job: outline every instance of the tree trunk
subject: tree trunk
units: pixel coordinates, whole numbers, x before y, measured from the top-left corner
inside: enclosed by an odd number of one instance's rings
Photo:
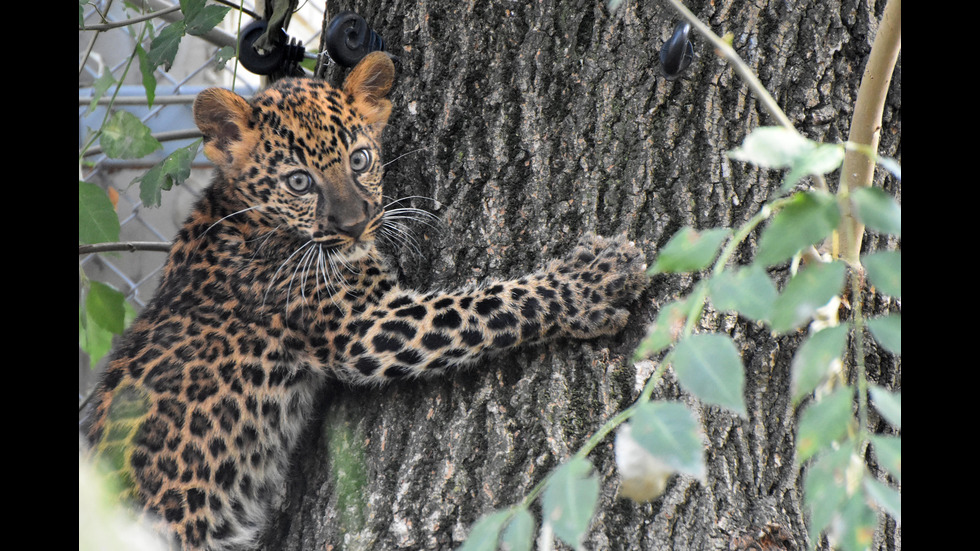
[[[405,202],[442,218],[436,230],[419,223],[412,228],[418,244],[388,245],[391,261],[409,285],[422,289],[456,287],[492,276],[517,277],[568,251],[583,233],[627,234],[641,244],[650,259],[680,227],[736,227],[756,213],[778,188],[781,174],[727,159],[726,154],[757,126],[774,124],[744,84],[699,35],[694,35],[696,58],[681,80],[667,80],[659,66],[659,50],[680,17],[664,2],[627,0],[613,13],[603,1],[463,2],[452,0],[362,0],[356,3],[328,2],[328,17],[343,10],[357,11],[384,38],[399,70],[391,97],[395,107],[385,136],[386,190],[390,197],[424,196]],[[345,549],[451,549],[459,546],[481,515],[519,502],[548,472],[572,455],[602,423],[634,402],[649,372],[639,373],[630,358],[660,306],[691,291],[696,276],[656,276],[621,336],[586,342],[560,340],[492,358],[442,379],[398,383],[382,388],[332,388],[323,397],[322,418],[316,420],[298,454],[287,497],[261,548],[280,550]],[[732,334],[746,364],[748,421],[719,408],[698,405],[667,373],[653,397],[684,400],[700,412],[706,436],[707,483],[675,476],[663,497],[642,506],[618,497],[611,437],[590,455],[602,482],[599,508],[584,542],[585,549],[727,549],[771,523],[779,526],[800,550],[808,543],[802,499],[802,475],[794,460],[796,412],[790,400],[789,364],[803,333],[775,338],[766,327],[708,309],[699,328]],[[845,141],[862,72],[885,3],[868,0],[801,0],[794,2],[698,0],[688,6],[718,34],[733,33],[733,44],[804,136],[827,142]],[[901,159],[901,76],[899,63],[885,111],[880,152]],[[900,360],[873,346],[867,359],[871,379],[889,388],[901,388]],[[901,548],[900,527],[882,516],[874,548]],[[875,183],[900,198],[899,182],[879,175]],[[739,261],[751,259],[757,232],[739,252]],[[883,239],[865,238],[866,250],[884,247]],[[338,83],[343,71],[333,67],[325,76]]]

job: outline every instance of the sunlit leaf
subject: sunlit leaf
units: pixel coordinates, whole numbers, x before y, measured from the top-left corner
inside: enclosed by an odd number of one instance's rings
[[[746,136],[741,147],[729,151],[728,156],[733,159],[752,163],[767,168],[790,168],[796,160],[814,148],[814,144],[794,130],[782,127],[759,127]]]
[[[793,160],[790,170],[785,177],[782,185],[782,189],[789,189],[796,185],[802,178],[812,175],[822,175],[835,171],[841,164],[845,155],[844,145],[834,144],[824,144],[814,143],[812,148],[806,151]]]

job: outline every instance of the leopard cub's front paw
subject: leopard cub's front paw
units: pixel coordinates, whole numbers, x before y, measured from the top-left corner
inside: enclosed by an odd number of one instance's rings
[[[562,298],[566,306],[565,317],[559,322],[569,335],[580,338],[589,338],[616,333],[626,325],[629,315],[626,307],[638,297],[648,282],[645,256],[641,250],[623,236],[606,238],[589,234],[582,238],[577,246],[557,267],[557,277],[560,282]]]

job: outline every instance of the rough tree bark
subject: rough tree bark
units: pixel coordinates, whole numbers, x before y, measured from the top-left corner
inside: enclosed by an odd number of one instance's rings
[[[626,0],[614,14],[603,1],[461,2],[453,0],[328,2],[328,17],[348,8],[364,16],[398,58],[393,117],[386,132],[387,193],[390,197],[425,196],[407,203],[433,212],[443,220],[437,232],[419,223],[413,227],[420,246],[386,246],[405,281],[419,288],[452,287],[493,276],[516,277],[569,250],[582,233],[627,234],[643,245],[650,259],[680,227],[735,227],[754,214],[778,186],[780,174],[728,160],[724,154],[756,126],[773,124],[744,85],[698,36],[695,61],[683,79],[668,82],[658,66],[658,51],[679,18],[664,1]],[[635,401],[644,379],[629,359],[660,305],[690,291],[696,280],[689,276],[657,276],[635,311],[629,328],[619,337],[587,342],[562,340],[491,359],[443,379],[401,383],[382,388],[333,388],[323,396],[323,408],[297,456],[287,499],[260,548],[282,550],[341,549],[451,549],[459,546],[481,514],[518,502],[543,476],[573,453],[603,422]],[[789,363],[802,335],[773,338],[765,327],[708,310],[700,327],[730,333],[740,347],[747,370],[748,421],[717,408],[697,406],[668,374],[653,397],[686,400],[700,410],[706,436],[708,484],[676,476],[664,496],[644,506],[618,498],[611,437],[590,455],[602,479],[601,502],[583,546],[588,549],[728,549],[733,540],[773,522],[785,529],[801,549],[807,541],[799,470],[794,466],[796,412],[789,400]],[[870,0],[731,1],[699,0],[688,6],[718,33],[733,32],[733,44],[804,135],[828,142],[845,141],[860,78],[885,2]],[[900,62],[885,111],[880,152],[901,159]],[[870,346],[869,377],[886,387],[901,388],[900,360]],[[882,519],[874,542],[877,549],[901,548],[900,528]],[[900,197],[899,183],[879,175],[875,183]],[[753,239],[739,252],[742,262],[752,256]],[[873,236],[863,246],[870,251],[885,244]],[[332,67],[326,77],[339,82],[343,71]]]

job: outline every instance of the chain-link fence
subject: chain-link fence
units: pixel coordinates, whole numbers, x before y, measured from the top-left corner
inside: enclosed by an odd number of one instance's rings
[[[216,28],[201,37],[185,35],[181,40],[175,61],[168,71],[156,68],[156,99],[149,109],[136,52],[136,39],[145,24],[143,47],[149,49],[149,37],[158,36],[163,28],[182,17],[176,1],[144,0],[139,11],[131,7],[141,3],[106,0],[82,5],[83,24],[79,33],[79,121],[80,179],[102,187],[114,201],[121,225],[120,242],[170,242],[210,178],[211,166],[200,151],[193,163],[190,177],[182,184],[164,192],[160,208],[146,208],[141,203],[139,186],[134,180],[178,148],[187,146],[199,137],[192,119],[191,105],[197,93],[210,86],[230,87],[243,96],[249,96],[261,86],[259,78],[241,69],[233,58],[221,65],[218,53],[222,47],[235,46],[239,29],[249,24],[253,19],[234,8]],[[106,283],[123,293],[136,310],[142,308],[155,291],[166,257],[164,252],[139,251],[80,255],[79,299],[83,300],[82,277]],[[164,145],[163,149],[140,159],[130,160],[111,159],[101,152],[98,142],[82,151],[91,134],[102,126],[107,110],[126,110],[138,117]],[[303,43],[307,50],[317,50],[324,13],[322,3],[305,2],[291,18],[288,33]],[[83,394],[92,386],[98,366],[90,366],[89,357],[80,349],[79,391]],[[92,109],[93,85],[106,70],[116,81]],[[246,13],[257,11],[253,3],[245,3]],[[139,21],[142,15],[160,14],[145,21]]]

